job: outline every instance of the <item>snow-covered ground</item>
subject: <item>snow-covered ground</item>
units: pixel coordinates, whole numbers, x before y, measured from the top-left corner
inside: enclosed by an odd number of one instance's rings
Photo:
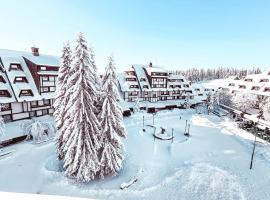
[[[154,128],[145,125],[146,132],[142,131],[142,120],[144,115],[146,124],[152,125],[152,115],[144,112],[139,112],[124,120],[129,135],[124,141],[126,149],[126,157],[123,168],[119,176],[84,184],[78,184],[64,176],[60,166],[56,161],[54,153],[54,143],[50,142],[37,145],[27,142],[5,148],[3,151],[15,150],[15,152],[5,157],[0,158],[0,191],[21,192],[75,196],[103,199],[171,199],[214,200],[218,199],[223,200],[239,199],[266,200],[270,199],[270,178],[269,174],[270,168],[270,145],[260,140],[257,144],[253,169],[249,170],[250,159],[252,150],[254,137],[243,130],[238,129],[235,122],[212,115],[196,114],[194,110],[176,110],[158,112],[154,120],[156,126],[163,126],[169,134],[174,128],[174,141],[153,139]],[[128,188],[121,190],[120,185],[124,182],[129,182],[135,175],[139,180]],[[183,136],[186,120],[191,124],[189,138]]]

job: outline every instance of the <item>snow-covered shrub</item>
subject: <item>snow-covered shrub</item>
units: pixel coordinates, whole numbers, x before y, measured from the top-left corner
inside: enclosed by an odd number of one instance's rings
[[[139,97],[137,97],[134,103],[134,104],[133,108],[134,112],[139,112],[140,110],[140,102]]]
[[[56,131],[54,126],[53,125],[53,124],[45,122],[41,122],[36,119],[32,119],[27,121],[21,125],[24,131],[24,132],[28,137],[28,138],[32,137],[35,142],[40,142],[48,139],[53,137]]]
[[[222,104],[228,106],[232,106],[233,102],[232,101],[232,94],[229,92],[225,91],[221,91],[219,94],[219,104]]]
[[[265,104],[264,104],[262,109],[263,111],[263,117],[265,120],[270,121],[270,98],[268,98],[265,100]]]
[[[236,92],[232,99],[233,105],[236,108],[242,111],[243,112],[247,112],[254,108],[256,104],[256,96],[252,94],[245,92]]]

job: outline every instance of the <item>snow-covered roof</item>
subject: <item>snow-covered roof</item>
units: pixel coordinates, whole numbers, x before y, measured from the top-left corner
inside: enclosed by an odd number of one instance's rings
[[[31,73],[25,61],[25,58],[38,65],[55,66],[59,66],[59,61],[58,57],[45,55],[40,54],[39,56],[35,56],[28,52],[24,52],[11,50],[0,49],[0,57],[3,64],[3,67],[8,80],[6,84],[11,84],[7,87],[12,97],[9,98],[11,103],[16,101],[20,102],[25,101],[31,101],[40,100],[43,98],[39,93]],[[24,96],[20,95],[22,90],[31,90],[34,96]],[[23,82],[16,82],[14,81],[16,77],[24,77],[27,79],[27,83]],[[21,69],[17,70],[10,69],[10,64],[19,64]],[[6,97],[0,97],[0,102],[6,101]],[[47,74],[51,72],[43,72]],[[55,74],[56,72],[52,72]]]
[[[9,79],[8,81],[6,74],[0,70],[0,74],[3,78],[5,82],[6,83],[0,82],[0,90],[7,90],[11,96],[9,97],[0,97],[0,103],[8,103],[15,102],[16,100],[13,93],[12,89],[9,83]],[[0,62],[0,67],[3,67],[1,63]]]
[[[140,89],[138,88],[132,88],[129,86],[135,85],[139,86],[137,81],[126,81],[125,79],[125,75],[123,73],[119,73],[117,77],[118,79],[118,80],[121,90],[121,91],[125,92],[123,91],[140,91]]]
[[[8,58],[15,63],[21,63],[16,59],[19,57],[24,57],[37,65],[52,66],[59,67],[60,64],[59,59],[57,56],[47,55],[43,54],[39,54],[39,56],[35,56],[30,52],[16,51],[14,50],[0,49],[0,56],[4,56]]]
[[[167,71],[165,69],[157,67],[145,67],[145,69],[149,75],[150,74],[153,72],[163,73],[167,73]]]
[[[149,90],[151,88],[146,74],[143,66],[141,65],[133,65],[134,70],[138,78],[138,81],[140,85],[140,88],[143,90]],[[148,88],[145,88],[146,87]]]

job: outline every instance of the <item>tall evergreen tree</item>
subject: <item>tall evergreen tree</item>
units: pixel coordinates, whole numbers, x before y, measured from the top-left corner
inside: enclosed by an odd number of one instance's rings
[[[104,178],[106,175],[113,176],[117,175],[122,166],[122,164],[124,157],[123,153],[124,149],[123,145],[120,138],[122,137],[126,137],[126,131],[123,122],[122,111],[117,101],[119,99],[117,87],[116,70],[115,71],[114,61],[112,57],[110,57],[108,66],[107,66],[105,74],[102,81],[102,111],[100,115],[100,118],[102,130],[102,143],[100,159],[101,168],[99,174],[99,178]]]
[[[56,140],[56,145],[57,155],[58,159],[63,159],[63,152],[62,148],[63,142],[63,135],[64,133],[62,127],[63,125],[66,112],[66,107],[69,97],[69,95],[67,95],[67,83],[68,79],[70,76],[70,67],[72,60],[72,51],[71,51],[69,43],[66,43],[63,48],[62,53],[60,66],[58,74],[57,85],[55,103],[54,101],[54,106],[55,110],[54,114],[57,130],[58,128]]]
[[[101,147],[100,138],[100,125],[96,116],[94,102],[97,98],[97,93],[95,85],[95,72],[93,64],[90,59],[87,43],[82,33],[80,33],[76,41],[76,45],[73,58],[74,58],[71,69],[71,76],[68,81],[68,88],[67,92],[71,94],[67,105],[69,118],[68,117],[64,124],[65,131],[63,139],[64,139],[64,164],[65,174],[69,177],[73,178],[80,182],[87,182],[95,178],[100,168],[98,155]]]

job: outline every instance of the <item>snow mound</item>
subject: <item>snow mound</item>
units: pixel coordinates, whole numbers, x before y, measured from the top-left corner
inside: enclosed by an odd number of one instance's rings
[[[217,167],[215,167],[205,163],[201,163],[186,167],[178,171],[172,176],[165,179],[162,183],[158,185],[141,191],[132,191],[135,193],[139,192],[140,196],[140,199],[160,199],[161,195],[163,200],[186,200],[190,199],[195,200],[217,200],[215,199],[224,200],[242,200],[246,199],[239,183],[236,177],[228,172]],[[128,199],[132,199],[132,194],[126,198]]]
[[[62,172],[64,171],[63,167],[63,163],[57,160],[56,155],[54,154],[48,158],[45,163],[45,168],[47,171],[54,172]]]

